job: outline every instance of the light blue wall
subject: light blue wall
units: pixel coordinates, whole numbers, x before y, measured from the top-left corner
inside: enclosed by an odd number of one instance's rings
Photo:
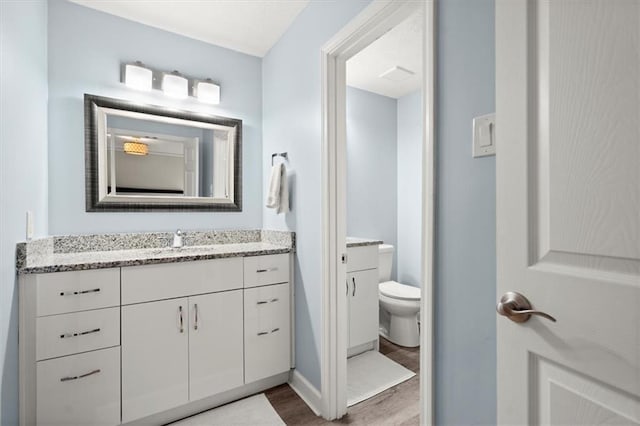
[[[265,209],[263,216],[264,227],[272,229],[289,229],[297,232],[297,258],[295,267],[296,339],[296,367],[319,390],[321,381],[320,366],[322,278],[321,201],[321,47],[339,30],[368,4],[369,0],[350,0],[332,1],[312,0],[263,60],[263,162],[265,183],[269,174],[270,153],[288,151],[290,160],[291,204],[292,211],[285,215],[276,215],[274,211]]]
[[[34,212],[34,230],[36,236],[47,235],[47,1],[12,2],[0,1],[0,330],[0,425],[16,425],[18,421],[18,298],[15,270],[15,247],[17,242],[25,239],[25,213],[28,209]]]
[[[396,157],[398,152],[397,137],[397,103],[396,99],[351,87],[347,87],[347,100],[346,105],[347,127],[347,235],[352,237],[375,238],[397,247],[398,213],[397,195],[399,182]],[[395,252],[391,279],[395,279],[397,262]]]
[[[397,182],[397,243],[396,247],[397,259],[397,279],[399,283],[421,287],[422,231],[421,223],[422,205],[422,99],[420,90],[397,99],[397,169],[398,173]]]
[[[61,0],[51,0],[49,8],[49,231],[53,234],[138,231],[213,228],[254,228],[262,226],[262,80],[261,59],[163,31]],[[84,134],[83,93],[131,100],[243,119],[243,213],[86,213],[84,189]],[[217,106],[207,106],[192,99],[180,101],[170,100],[157,91],[146,93],[129,90],[120,81],[120,63],[141,60],[151,67],[163,70],[177,70],[196,77],[211,77],[221,84],[222,103]]]
[[[436,373],[436,417],[438,425],[490,425],[496,423],[496,370],[495,291],[496,271],[495,242],[495,157],[471,159],[471,123],[474,116],[494,112],[495,106],[494,0],[441,0],[438,4],[437,134],[436,289],[435,299],[436,315],[435,357]]]

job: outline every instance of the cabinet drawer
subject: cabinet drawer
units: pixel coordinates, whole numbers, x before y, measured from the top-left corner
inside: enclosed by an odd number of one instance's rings
[[[290,367],[290,296],[289,283],[252,288],[245,290],[244,300],[245,306],[244,313],[245,337],[245,383],[249,383],[287,371]]]
[[[244,259],[244,284],[245,288],[281,283],[289,282],[289,256],[288,252],[283,254],[246,257]]]
[[[180,297],[242,288],[242,257],[178,263],[150,265],[122,268],[122,305],[131,304],[149,301]]]
[[[120,423],[120,348],[116,347],[87,353],[37,362],[37,425],[115,425]]]
[[[37,316],[43,316],[116,306],[120,306],[120,268],[115,268],[84,271],[60,272],[45,274],[39,274],[36,279],[37,283]]]
[[[371,246],[365,246],[348,248],[347,251],[348,256],[347,267],[347,272],[378,268],[378,245],[373,245]]]
[[[120,307],[110,308],[36,318],[36,359],[40,360],[119,345],[120,341]]]

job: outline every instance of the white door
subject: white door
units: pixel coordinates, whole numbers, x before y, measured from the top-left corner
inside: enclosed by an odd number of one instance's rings
[[[123,306],[121,311],[122,319],[121,349],[122,353],[122,419],[124,423],[184,404],[189,401],[188,340],[188,311],[187,297],[162,301]]]
[[[236,290],[191,297],[189,297],[189,313],[190,317],[189,326],[189,400],[194,401],[244,385],[243,344],[243,290]]]
[[[536,315],[519,324],[503,316],[497,316],[498,423],[504,425],[532,424],[557,425],[640,425],[640,0],[498,0],[496,4],[497,162],[497,196],[498,298],[510,291],[522,293],[535,308],[554,316],[557,323]],[[525,307],[507,303],[501,309],[505,314]]]
[[[352,348],[378,339],[379,327],[378,308],[379,304],[378,287],[379,275],[377,269],[370,269],[361,271],[353,272],[347,274],[349,302],[349,343],[348,347]]]

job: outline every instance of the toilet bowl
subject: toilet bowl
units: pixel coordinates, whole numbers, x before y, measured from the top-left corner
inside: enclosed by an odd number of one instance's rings
[[[380,277],[379,290],[380,318],[380,334],[391,342],[401,346],[410,347],[419,347],[419,320],[421,292],[420,288],[400,283],[390,280],[392,260],[394,247],[390,245],[379,245],[379,273]]]

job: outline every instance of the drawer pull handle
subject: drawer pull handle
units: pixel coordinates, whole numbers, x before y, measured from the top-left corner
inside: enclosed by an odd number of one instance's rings
[[[269,332],[265,332],[267,331],[263,332],[258,332],[257,335],[260,336],[269,334]]]
[[[60,337],[61,339],[75,337],[82,336],[99,332],[102,330],[100,328],[96,328],[96,329],[85,331],[84,332],[72,333],[61,334]]]
[[[95,289],[86,290],[78,291],[71,291],[61,292],[60,295],[61,296],[82,295],[87,294],[100,292],[101,291],[100,287]]]
[[[197,330],[198,328],[198,305],[196,304],[194,304],[195,317],[194,326],[194,330]]]
[[[272,303],[277,302],[279,299],[278,298],[274,298],[269,301]]]
[[[274,333],[280,330],[280,328],[276,328],[272,330],[271,333]]]
[[[179,311],[179,329],[180,333],[184,333],[184,325],[183,310],[182,306],[179,306],[178,313]]]
[[[269,302],[267,301],[259,301],[258,300],[257,305],[267,304]]]
[[[259,269],[256,271],[257,273],[274,272],[278,270],[278,267],[271,267],[273,268]]]
[[[85,378],[92,375],[100,373],[101,371],[100,369],[96,369],[94,370],[89,372],[82,375],[76,376],[70,376],[64,377],[59,380],[62,382],[71,381],[83,378]]]

